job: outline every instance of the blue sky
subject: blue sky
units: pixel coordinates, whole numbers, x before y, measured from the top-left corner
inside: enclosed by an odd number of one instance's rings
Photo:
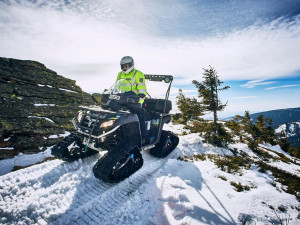
[[[300,0],[146,0],[76,0],[72,1],[62,0],[22,0],[0,0],[0,57],[36,60],[43,63],[49,68],[66,77],[76,80],[83,90],[90,93],[100,92],[112,84],[119,69],[120,58],[125,55],[133,55],[137,68],[145,73],[158,74],[173,74],[175,79],[171,97],[174,101],[180,87],[189,96],[196,93],[191,81],[195,79],[201,82],[203,69],[214,66],[225,85],[232,87],[220,94],[223,101],[228,101],[228,107],[219,116],[225,117],[249,110],[253,112],[300,106],[300,35]]]
[[[233,81],[233,80],[224,81],[221,87],[225,86],[230,86],[230,89],[220,92],[220,97],[223,103],[226,103],[228,100],[228,105],[224,112],[219,113],[221,118],[224,118],[238,114],[243,115],[246,110],[252,113],[261,112],[261,108],[271,109],[288,108],[295,107],[299,107],[300,81],[300,76],[296,77],[284,78],[279,79],[263,80],[247,80],[241,81],[237,80]],[[188,85],[175,85],[176,88],[181,88],[187,97],[197,97],[198,93],[194,86],[192,84]],[[177,95],[174,93],[174,99]],[[209,118],[212,115],[208,115]]]

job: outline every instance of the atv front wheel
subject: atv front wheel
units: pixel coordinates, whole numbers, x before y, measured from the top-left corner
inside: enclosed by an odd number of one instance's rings
[[[159,143],[156,144],[154,148],[150,149],[150,154],[157,157],[163,158],[167,156],[169,154],[175,149],[179,142],[179,138],[176,135],[169,131],[164,131],[163,129]]]
[[[100,179],[106,182],[118,182],[128,177],[141,168],[143,164],[143,160],[142,155],[139,148],[135,145],[129,144],[123,143],[125,142],[121,142],[110,149],[107,154],[100,158],[93,168],[93,172],[96,178]]]
[[[72,162],[81,158],[82,159],[95,154],[99,152],[84,146],[80,141],[78,137],[73,133],[70,134],[70,135],[66,137],[60,142],[53,147],[52,147],[51,151],[52,155],[53,155],[57,158],[65,161]]]

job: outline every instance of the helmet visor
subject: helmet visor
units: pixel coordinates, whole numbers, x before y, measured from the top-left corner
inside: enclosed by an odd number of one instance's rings
[[[121,68],[124,72],[125,71],[131,67],[133,66],[133,62],[128,63],[122,64],[121,63]]]

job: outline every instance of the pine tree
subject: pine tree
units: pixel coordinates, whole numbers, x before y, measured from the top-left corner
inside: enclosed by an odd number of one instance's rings
[[[244,118],[243,116],[241,122],[244,126],[244,129],[249,131],[250,134],[251,130],[252,125],[253,125],[251,120],[249,111],[245,111]]]
[[[251,119],[249,111],[245,111],[245,115],[242,117],[241,122],[243,128],[245,132],[245,141],[246,139],[248,143],[248,147],[254,151],[257,151],[258,147],[259,140],[257,139],[261,136],[260,135],[258,127],[253,124]]]
[[[218,88],[223,82],[219,80],[219,78],[217,74],[217,72],[211,65],[209,69],[202,69],[204,70],[203,75],[204,80],[203,82],[199,82],[195,80],[193,80],[193,84],[195,85],[198,90],[198,95],[201,99],[202,97],[202,102],[201,102],[204,106],[205,111],[213,112],[214,116],[214,125],[217,126],[217,111],[222,111],[227,105],[227,103],[223,105],[219,98],[218,93],[229,88],[229,86],[226,86],[222,88]]]
[[[289,152],[290,152],[291,155],[298,158],[299,160],[300,158],[300,146],[296,146],[298,147],[291,147]]]
[[[242,144],[243,142],[243,131],[241,123],[241,121],[243,117],[239,115],[236,115],[236,116],[232,118],[232,119],[227,122],[226,121],[226,126],[230,129],[231,129],[234,135],[239,137],[239,140]]]
[[[279,135],[278,143],[282,150],[288,152],[289,152],[290,148],[290,142],[289,144],[288,139],[285,133],[284,132],[283,130]]]
[[[226,147],[228,143],[232,143],[234,142],[232,138],[234,138],[226,130],[223,124],[221,123],[217,123],[219,124],[215,125],[212,123],[206,123],[204,138],[206,142],[210,143],[219,147]]]
[[[178,108],[181,112],[180,122],[184,124],[185,124],[190,120],[199,120],[199,117],[203,115],[203,107],[201,103],[199,102],[198,102],[196,98],[189,98],[184,95],[181,88],[180,90],[179,88],[179,95],[175,98],[177,98],[176,105],[177,103]]]
[[[272,127],[272,119],[268,118],[264,118],[264,117],[262,114],[257,117],[255,124],[255,125],[259,131],[257,135],[260,142],[266,142],[272,144],[270,145],[274,145],[275,143],[274,141],[276,138],[275,132],[273,128]]]
[[[206,141],[210,143],[214,144],[218,146],[223,146],[232,141],[231,137],[226,131],[223,125],[217,123],[218,119],[217,115],[217,111],[222,111],[227,105],[227,103],[223,105],[219,98],[219,92],[225,90],[229,88],[229,86],[226,86],[220,89],[220,86],[223,82],[219,80],[217,72],[211,65],[209,69],[204,69],[203,75],[204,81],[200,82],[193,80],[193,84],[195,85],[198,90],[198,97],[202,99],[200,103],[202,104],[205,112],[212,112],[214,116],[213,124],[208,123],[204,130],[205,134],[204,136]]]
[[[295,147],[291,147],[290,142],[289,142],[285,132],[283,130],[279,135],[277,142],[283,151],[284,149],[284,151],[289,153],[293,156],[297,158],[300,158],[300,146]]]
[[[245,132],[246,133],[250,134],[253,138],[255,138],[259,137],[258,129],[252,122],[252,120],[251,120],[249,111],[245,111],[245,113],[244,117],[242,117],[241,123],[243,126],[243,128]]]
[[[252,120],[251,120],[249,111],[245,111],[245,115],[243,116],[240,122],[241,122],[242,129],[244,130],[245,134],[245,138],[248,142],[248,147],[255,151],[258,149],[258,144],[264,142],[272,144],[270,145],[275,145],[276,135],[274,130],[272,127],[272,120],[261,115],[258,116],[255,123],[252,123]]]

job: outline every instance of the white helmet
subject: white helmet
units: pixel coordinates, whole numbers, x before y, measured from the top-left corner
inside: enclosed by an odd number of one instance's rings
[[[134,68],[134,61],[132,57],[130,56],[125,56],[121,59],[120,63],[122,71],[126,74],[130,73]]]

